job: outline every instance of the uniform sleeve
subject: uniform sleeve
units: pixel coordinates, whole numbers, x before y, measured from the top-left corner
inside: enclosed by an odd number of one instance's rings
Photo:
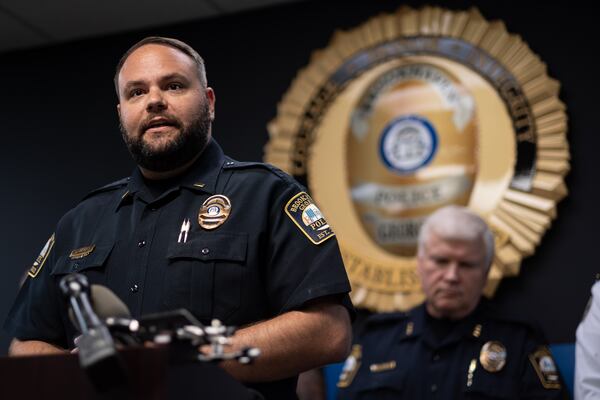
[[[532,330],[527,337],[522,356],[522,364],[523,372],[521,375],[522,379],[520,387],[520,399],[569,399],[566,387],[550,351],[541,337]]]
[[[351,289],[344,267],[335,235],[310,197],[297,185],[290,184],[277,196],[271,210],[266,279],[271,304],[274,312],[281,313],[300,308],[307,302],[324,296],[339,295],[339,300],[353,316],[353,309],[347,294]]]
[[[578,327],[576,334],[575,380],[574,384],[575,400],[583,400],[600,399],[600,281],[593,286],[591,303],[585,317]]]
[[[21,340],[41,340],[65,348],[69,347],[64,321],[64,315],[61,311],[63,300],[59,290],[51,274],[53,267],[57,261],[54,234],[46,244],[28,272],[27,276],[5,321],[4,328],[11,336]]]

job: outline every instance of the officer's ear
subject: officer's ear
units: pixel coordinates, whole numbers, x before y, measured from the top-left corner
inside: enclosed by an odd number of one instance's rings
[[[116,107],[117,107],[117,111],[118,113],[119,119],[121,118],[120,103],[118,103]]]
[[[206,87],[205,91],[205,95],[207,102],[208,100],[209,110],[210,120],[213,121],[215,117],[215,108],[216,98],[214,90],[210,87]]]

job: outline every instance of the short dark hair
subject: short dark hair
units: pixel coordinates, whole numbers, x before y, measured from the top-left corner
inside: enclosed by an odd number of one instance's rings
[[[119,97],[118,80],[119,74],[127,58],[137,49],[148,44],[155,44],[168,46],[176,49],[191,57],[196,64],[198,72],[198,76],[202,86],[206,87],[207,83],[204,60],[191,46],[179,40],[171,38],[155,36],[151,36],[143,39],[131,46],[123,55],[117,64],[114,79],[114,83],[118,98]]]

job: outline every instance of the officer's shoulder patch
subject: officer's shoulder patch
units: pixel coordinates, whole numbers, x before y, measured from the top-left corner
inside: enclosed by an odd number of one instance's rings
[[[100,193],[101,193],[118,189],[128,184],[130,178],[128,177],[108,184],[99,188],[93,190],[84,196],[81,200],[82,201],[83,201]]]
[[[34,278],[37,276],[44,265],[54,245],[55,241],[55,234],[53,233],[44,246],[36,259],[33,263],[28,272],[28,277]]]
[[[358,344],[354,344],[351,353],[345,361],[337,385],[338,388],[346,388],[351,384],[359,369],[361,364],[362,354],[362,347]]]
[[[285,206],[285,212],[305,236],[313,243],[317,245],[329,239],[335,235],[319,209],[314,203],[311,197],[305,192],[300,192],[290,199]]]
[[[549,349],[545,346],[541,346],[528,356],[538,376],[543,387],[547,389],[560,389],[561,387],[560,379],[558,370]]]

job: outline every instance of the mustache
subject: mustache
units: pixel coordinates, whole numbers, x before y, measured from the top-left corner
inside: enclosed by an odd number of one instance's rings
[[[164,113],[156,114],[149,116],[143,121],[141,122],[140,127],[140,132],[144,132],[151,127],[159,125],[168,125],[173,126],[177,128],[182,128],[183,124],[180,119],[170,114]]]

